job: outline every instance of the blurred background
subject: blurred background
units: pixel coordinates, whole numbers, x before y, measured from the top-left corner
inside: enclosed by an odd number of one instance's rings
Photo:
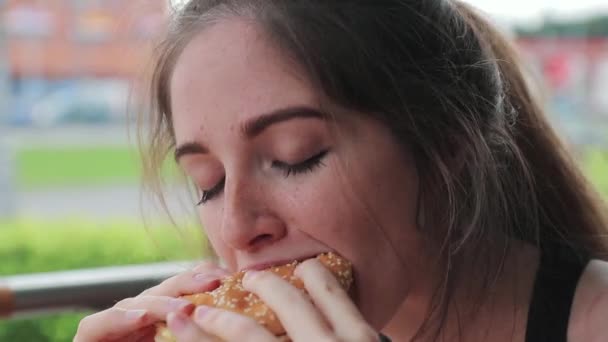
[[[172,6],[167,0],[0,0],[0,277],[9,275],[203,257],[207,254],[202,240],[186,239],[190,248],[183,248],[184,241],[158,209],[140,198],[139,169],[135,139],[128,139],[128,126],[137,110],[133,100],[151,51],[153,38],[165,25]],[[525,60],[530,76],[541,88],[551,119],[574,152],[582,168],[603,196],[608,199],[608,2],[586,0],[513,0],[509,1],[469,0],[472,4],[486,12],[497,25],[514,39]],[[0,321],[0,341],[71,341],[78,321],[86,313],[74,312],[41,317]],[[170,195],[169,205],[179,206],[179,199]],[[149,218],[147,226],[142,218],[142,211]]]

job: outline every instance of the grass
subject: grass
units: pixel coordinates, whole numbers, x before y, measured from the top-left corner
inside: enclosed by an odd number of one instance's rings
[[[16,151],[15,164],[16,182],[19,190],[44,189],[83,186],[126,185],[138,184],[141,177],[141,166],[138,151],[127,146],[94,146],[80,147],[68,146],[48,147],[37,146],[21,148]],[[175,177],[177,173],[177,166],[170,158],[164,166],[163,174],[169,177]]]
[[[593,150],[589,150],[585,155],[584,169],[586,174],[605,199],[608,199],[608,151],[602,151],[598,149]]]
[[[140,175],[139,161],[135,150],[124,147],[88,147],[84,148],[72,147],[34,147],[17,150],[15,161],[17,186],[21,189],[27,189],[72,186],[82,186],[89,185],[94,186],[112,184],[129,184],[136,183]]]

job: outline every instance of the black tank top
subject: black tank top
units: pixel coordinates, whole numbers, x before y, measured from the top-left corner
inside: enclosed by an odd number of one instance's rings
[[[553,247],[542,252],[539,267],[536,275],[532,298],[529,309],[525,342],[567,342],[567,334],[572,303],[578,282],[583,271],[590,258],[576,254],[566,247]],[[384,335],[380,335],[380,342],[390,342],[391,340]]]
[[[572,304],[577,285],[585,267],[589,261],[588,257],[576,255],[572,250],[565,247],[556,247],[549,249],[545,249],[542,253],[539,268],[536,275],[532,298],[529,309],[526,336],[526,342],[566,342]]]

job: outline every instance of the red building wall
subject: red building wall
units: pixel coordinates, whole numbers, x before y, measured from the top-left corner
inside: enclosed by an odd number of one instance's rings
[[[3,14],[7,35],[8,55],[11,73],[14,78],[38,77],[56,79],[85,76],[132,77],[140,71],[147,58],[151,48],[150,42],[156,31],[163,26],[166,16],[167,0],[7,0]]]

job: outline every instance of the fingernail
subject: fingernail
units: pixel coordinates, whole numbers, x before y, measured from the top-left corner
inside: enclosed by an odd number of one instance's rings
[[[146,310],[128,310],[125,312],[125,316],[127,320],[132,320],[134,321],[140,319],[146,315]]]
[[[247,271],[243,278],[243,282],[250,282],[258,273],[259,275],[259,271],[251,270],[249,271]]]
[[[207,315],[207,314],[213,309],[207,306],[198,306],[195,311],[194,316],[195,314],[196,319],[201,319]]]
[[[183,330],[186,326],[187,323],[185,317],[179,314],[175,313],[172,312],[167,315],[167,324],[170,330],[175,331],[179,331]]]
[[[190,305],[194,305],[189,301],[184,299],[176,298],[172,298],[169,302],[170,307],[174,310],[179,310],[184,308]]]

